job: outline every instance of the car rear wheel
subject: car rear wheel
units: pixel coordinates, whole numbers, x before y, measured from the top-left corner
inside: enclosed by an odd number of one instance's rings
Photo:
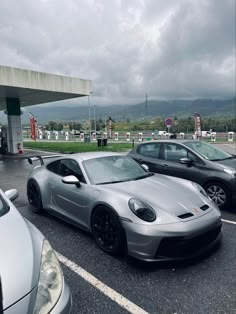
[[[229,208],[231,201],[231,196],[229,191],[227,187],[223,184],[219,182],[209,182],[204,187],[208,195],[216,204],[221,210]]]
[[[27,193],[28,201],[30,205],[32,210],[37,213],[41,213],[43,208],[42,205],[42,200],[40,191],[38,186],[36,182],[32,180],[30,180],[27,185]]]
[[[123,255],[126,249],[126,240],[125,233],[122,227],[118,216],[116,212],[109,208],[104,206],[100,206],[95,209],[92,216],[91,222],[92,232],[96,242],[101,249],[106,252],[112,255],[116,256]]]

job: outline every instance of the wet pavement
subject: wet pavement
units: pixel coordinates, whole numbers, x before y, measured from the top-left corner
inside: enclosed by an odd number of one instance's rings
[[[47,214],[39,215],[32,212],[29,208],[26,193],[26,182],[32,167],[28,162],[27,158],[38,155],[48,155],[48,152],[41,151],[27,150],[23,156],[0,156],[0,186],[3,190],[17,188],[19,192],[19,197],[14,203],[20,213],[38,227],[57,251],[121,294],[128,299],[142,308],[148,313],[159,314],[206,314],[220,313],[233,314],[236,310],[236,225],[232,223],[223,223],[223,236],[221,248],[200,259],[187,263],[159,264],[141,263],[128,257],[120,258],[115,258],[103,252],[99,249],[90,235],[74,227]],[[73,297],[73,307],[72,314],[83,313],[127,313],[124,309],[89,284],[74,272],[63,265],[64,275],[71,288]],[[224,218],[236,223],[236,212],[222,212]]]

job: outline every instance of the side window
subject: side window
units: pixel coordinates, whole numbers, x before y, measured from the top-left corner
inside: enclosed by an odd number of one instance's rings
[[[149,143],[148,144],[144,144],[139,146],[138,149],[138,153],[144,156],[152,158],[159,158],[160,150],[161,143]]]
[[[58,171],[59,175],[63,176],[73,175],[77,177],[80,181],[86,183],[86,182],[83,175],[81,170],[78,164],[75,160],[67,159],[62,159],[64,160],[60,160],[59,173]]]
[[[200,163],[201,165],[202,162],[196,155],[189,151],[188,152],[188,158],[193,161],[197,163]]]
[[[165,154],[165,160],[173,162],[180,162],[178,161],[182,158],[188,158],[188,153],[187,149],[186,149],[182,146],[178,144],[172,143],[166,143],[165,146],[164,150]]]
[[[46,166],[48,170],[53,172],[54,173],[58,174],[60,172],[58,172],[59,170],[60,160],[58,160],[50,163]]]

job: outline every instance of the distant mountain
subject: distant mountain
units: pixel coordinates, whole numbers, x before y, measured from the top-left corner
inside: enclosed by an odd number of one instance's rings
[[[131,121],[140,121],[145,119],[159,116],[163,118],[168,116],[173,117],[184,117],[193,116],[196,111],[202,116],[212,116],[231,117],[236,115],[236,98],[232,98],[234,99],[222,100],[205,99],[185,100],[161,101],[148,100],[147,106],[145,102],[134,105],[122,105],[100,106],[96,106],[96,119],[104,119],[110,116],[116,121],[125,121],[128,119]],[[88,106],[78,106],[72,105],[58,106],[52,105],[47,107],[38,105],[24,108],[28,111],[32,112],[37,119],[43,124],[49,121],[53,121],[57,122],[61,121],[65,122],[83,120],[88,120],[89,114]],[[30,117],[24,114],[22,118],[22,123],[28,123]],[[94,107],[92,105],[89,112],[92,120],[94,117]],[[4,114],[0,112],[0,125]]]

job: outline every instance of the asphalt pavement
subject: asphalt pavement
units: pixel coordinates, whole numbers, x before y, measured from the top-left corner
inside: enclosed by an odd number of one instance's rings
[[[64,275],[71,288],[73,299],[73,314],[82,313],[140,313],[177,314],[236,313],[236,210],[232,209],[222,213],[223,219],[223,237],[221,246],[215,250],[196,260],[190,262],[174,263],[144,263],[129,257],[115,258],[101,251],[92,239],[91,235],[66,223],[46,214],[40,215],[32,213],[28,205],[26,194],[26,180],[32,168],[27,161],[26,157],[35,155],[34,151],[27,151],[25,155],[20,157],[0,158],[0,186],[3,190],[17,188],[19,192],[19,197],[14,203],[20,212],[28,219],[39,228],[62,258]],[[225,150],[234,153],[234,145],[226,146]]]

